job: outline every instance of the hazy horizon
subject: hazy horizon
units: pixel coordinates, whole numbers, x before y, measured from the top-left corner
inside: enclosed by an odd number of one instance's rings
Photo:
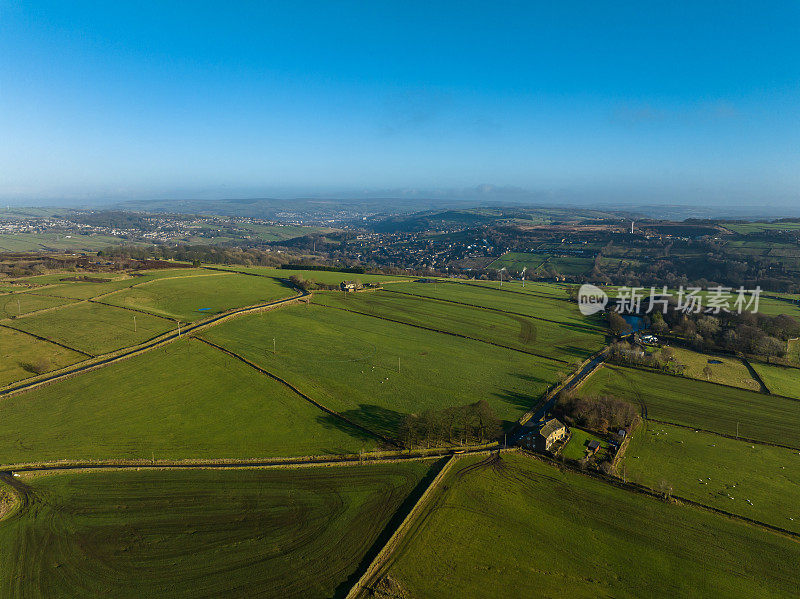
[[[608,6],[587,2],[545,4],[468,2],[464,3],[272,3],[222,11],[207,3],[188,8],[176,3],[112,4],[1,3],[0,70],[0,202],[14,205],[87,204],[160,198],[301,197],[402,197],[418,195],[458,199],[485,185],[531,202],[702,205],[747,208],[754,204],[789,208],[800,204],[800,50],[796,42],[800,5],[791,2],[703,4],[684,2],[646,8],[632,2]]]

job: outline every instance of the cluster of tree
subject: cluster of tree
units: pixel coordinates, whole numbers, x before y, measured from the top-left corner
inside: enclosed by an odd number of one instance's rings
[[[401,428],[401,441],[406,448],[424,445],[427,447],[448,444],[466,445],[477,442],[482,443],[497,438],[502,430],[500,421],[487,401],[482,400],[468,405],[451,407],[440,410],[428,410],[419,414],[410,414],[403,421]]]
[[[610,345],[607,355],[607,360],[612,363],[623,365],[642,366],[656,369],[677,374],[682,374],[685,370],[685,365],[680,364],[675,360],[674,351],[668,347],[663,348],[649,352],[645,351],[640,347],[621,340]]]
[[[653,313],[651,329],[657,334],[664,334],[670,330],[683,337],[697,350],[708,350],[719,349],[767,357],[782,357],[787,353],[787,340],[800,336],[800,321],[789,315],[780,315],[772,316],[753,312],[709,314],[689,314],[672,310],[663,315],[659,312]]]
[[[312,279],[306,279],[298,275],[293,275],[289,277],[290,282],[295,286],[306,291],[315,290],[336,290],[340,288],[340,285],[322,283]]]
[[[639,418],[638,410],[634,405],[626,401],[610,396],[581,396],[573,391],[561,391],[552,413],[569,425],[574,425],[603,433],[610,431],[615,432],[622,428],[630,431]]]
[[[206,245],[180,245],[176,246],[158,245],[151,246],[128,246],[110,247],[98,253],[100,255],[119,258],[128,258],[140,260],[151,259],[169,260],[169,259],[197,263],[278,267],[296,257],[283,252],[279,253],[255,248],[244,249],[233,247],[225,247]]]

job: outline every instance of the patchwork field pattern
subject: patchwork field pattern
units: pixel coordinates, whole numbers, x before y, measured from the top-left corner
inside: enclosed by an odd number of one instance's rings
[[[795,594],[797,543],[772,533],[698,509],[668,503],[617,488],[579,474],[564,472],[530,458],[505,454],[500,460],[461,459],[447,475],[434,499],[403,540],[387,573],[413,597],[500,597],[513,587],[515,596],[542,597],[661,597],[710,596],[790,597]]]
[[[312,304],[308,306],[292,306],[260,316],[247,316],[224,323],[205,332],[201,336],[238,354],[286,380],[317,401],[376,432],[395,438],[402,420],[407,414],[465,404],[485,399],[493,406],[498,416],[509,425],[536,404],[548,385],[555,381],[563,364],[487,344]]]
[[[340,422],[332,422],[326,414],[284,386],[237,360],[196,340],[183,340],[100,369],[44,387],[3,399],[0,403],[0,463],[7,464],[62,460],[236,458],[353,453],[375,447],[375,440]]]
[[[800,403],[794,400],[689,379],[629,368],[604,366],[597,371],[580,388],[580,393],[591,395],[610,395],[637,402],[649,418],[730,435],[737,435],[737,425],[740,436],[765,442],[783,445],[800,449]]]

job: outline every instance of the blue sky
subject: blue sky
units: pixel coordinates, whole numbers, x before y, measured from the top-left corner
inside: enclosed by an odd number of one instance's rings
[[[0,198],[8,202],[143,198],[382,194],[468,189],[483,184],[520,188],[552,197],[647,202],[800,203],[800,2],[417,2],[413,1],[315,2],[0,2]]]

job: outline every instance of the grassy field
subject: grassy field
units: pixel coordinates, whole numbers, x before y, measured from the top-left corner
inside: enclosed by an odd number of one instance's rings
[[[528,253],[510,252],[505,254],[490,264],[489,268],[507,268],[514,271],[520,271],[527,267],[531,273],[540,273],[546,270],[553,270],[562,275],[579,275],[587,273],[591,269],[593,262],[593,256],[576,256],[569,255],[563,256],[546,253],[538,253],[534,252]]]
[[[0,326],[0,387],[10,383],[69,365],[84,359],[81,354],[35,338],[23,333]]]
[[[547,297],[554,299],[563,300],[568,298],[565,287],[559,284],[528,281],[523,282],[518,280],[514,280],[510,281],[506,280],[500,286],[500,281],[471,280],[460,284],[467,286],[477,286],[509,293],[521,293]]]
[[[55,250],[76,251],[97,251],[113,245],[130,245],[129,241],[119,237],[100,235],[76,235],[66,236],[62,234],[50,233],[18,233],[16,234],[0,234],[0,251],[9,252],[31,252]]]
[[[262,276],[281,279],[287,279],[293,275],[297,275],[304,279],[316,281],[323,284],[337,285],[346,280],[359,280],[363,283],[376,283],[402,281],[413,281],[416,277],[399,276],[380,274],[364,274],[348,273],[333,271],[310,270],[283,269],[264,267],[247,267],[238,266],[223,267],[235,271],[245,272]]]
[[[566,301],[566,293],[559,300],[552,297],[544,297],[542,293],[531,294],[510,293],[509,283],[504,283],[502,291],[499,287],[481,287],[476,285],[451,283],[443,284],[417,283],[391,285],[388,289],[392,291],[401,291],[425,297],[455,301],[477,306],[503,310],[529,316],[549,319],[559,322],[592,328],[603,328],[599,318],[586,318],[581,315],[576,304]]]
[[[194,321],[238,307],[264,303],[296,294],[297,292],[289,286],[277,280],[267,278],[235,274],[211,274],[206,271],[202,276],[169,278],[160,279],[114,293],[104,298],[103,301],[114,305],[141,310],[169,318],[184,321]]]
[[[0,295],[0,318],[5,319],[10,318],[40,310],[73,303],[75,300],[47,296],[36,293],[26,292]]]
[[[700,428],[724,434],[736,435],[738,422],[740,436],[800,448],[800,402],[749,391],[726,387],[705,382],[628,368],[605,366],[592,375],[580,388],[580,394],[611,395],[636,402],[645,406],[649,418]]]
[[[561,365],[555,362],[470,340],[458,338],[312,304],[306,307],[291,306],[259,316],[247,316],[230,321],[208,330],[202,336],[258,364],[270,372],[284,378],[318,401],[373,430],[394,436],[402,419],[411,413],[487,400],[508,425],[534,405],[549,384],[555,381]]]
[[[571,434],[569,441],[562,451],[561,455],[568,459],[579,460],[586,456],[586,451],[588,443],[595,440],[600,442],[603,447],[607,447],[608,444],[599,438],[578,428],[573,427],[569,429]]]
[[[627,449],[623,463],[627,479],[657,490],[671,488],[673,493],[711,506],[800,533],[800,456],[797,451],[743,442],[684,428],[645,422],[634,434]]]
[[[28,507],[0,524],[0,551],[5,557],[0,565],[0,594],[5,598],[114,597],[252,597],[261,596],[319,598],[342,596],[348,581],[409,494],[428,473],[430,461],[376,466],[279,470],[105,472],[24,476],[34,498]]]
[[[762,379],[771,393],[800,399],[800,369],[766,364],[759,362],[751,361],[751,365]]]
[[[796,564],[800,556],[800,545],[786,538],[694,508],[679,506],[612,487],[594,479],[556,469],[527,457],[505,454],[499,463],[471,468],[480,458],[462,458],[440,488],[433,507],[419,517],[399,548],[388,574],[413,597],[500,597],[512,590],[516,597],[790,597],[796,595]]]
[[[760,384],[751,377],[750,372],[739,358],[713,355],[712,356],[690,350],[673,346],[672,350],[678,363],[687,366],[684,375],[695,379],[725,384],[756,391],[760,391]],[[712,371],[711,377],[707,379],[703,371],[707,365]],[[722,362],[712,364],[709,360]]]
[[[578,363],[602,347],[604,336],[602,332],[589,325],[570,322],[558,323],[511,314],[507,314],[386,291],[373,292],[347,295],[340,292],[315,293],[313,303],[338,307],[459,334],[564,361]],[[406,286],[398,284],[394,288]]]
[[[0,404],[0,464],[67,459],[141,459],[234,458],[351,453],[376,447],[374,439],[331,418],[284,386],[233,358],[198,341],[183,340],[133,358],[44,387],[5,398]]]
[[[98,355],[140,343],[176,327],[174,322],[153,316],[95,303],[80,303],[55,310],[13,320],[14,327],[66,345],[93,355]]]

